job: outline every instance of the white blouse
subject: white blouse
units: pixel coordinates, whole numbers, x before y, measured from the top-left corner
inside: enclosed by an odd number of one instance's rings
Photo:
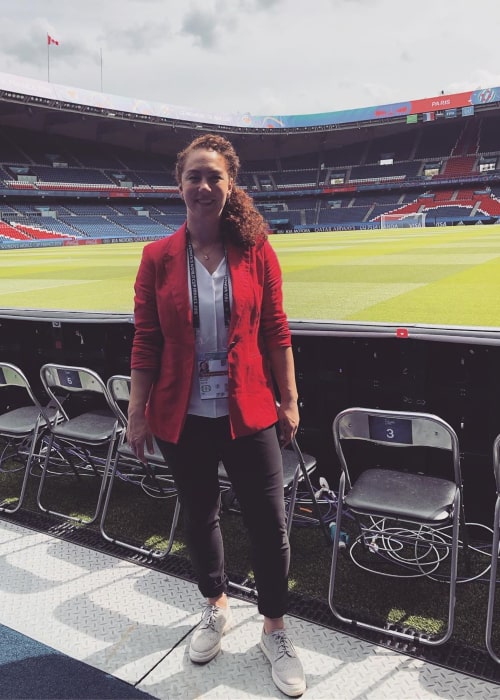
[[[227,265],[225,256],[211,275],[203,264],[195,257],[195,266],[198,290],[200,321],[200,328],[196,330],[195,339],[195,353],[197,358],[203,353],[227,351],[228,330],[225,325],[224,319],[223,296],[223,284]],[[188,413],[200,416],[215,418],[228,415],[229,411],[228,398],[201,399],[197,359],[196,359],[193,377]],[[192,293],[188,266],[188,283],[191,307],[192,305]],[[229,296],[230,302],[232,297],[231,281],[229,276]]]

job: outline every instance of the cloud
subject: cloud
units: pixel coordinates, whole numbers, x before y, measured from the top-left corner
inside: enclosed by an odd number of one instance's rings
[[[172,28],[166,21],[162,21],[157,18],[155,18],[150,21],[124,28],[118,28],[112,24],[108,25],[103,35],[103,39],[108,46],[112,47],[121,52],[131,53],[140,52],[141,54],[148,53],[160,48],[171,39],[173,32]],[[156,0],[149,0],[150,3]]]
[[[254,114],[310,114],[431,97],[443,90],[454,92],[500,85],[495,42],[486,40],[483,32],[470,32],[470,0],[420,0],[408,21],[407,6],[402,0],[183,0],[175,3],[162,0],[89,0],[79,3],[62,0],[14,0],[0,22],[0,70],[44,81],[47,77],[47,32],[60,43],[50,48],[51,81],[75,87],[97,89],[103,72],[105,92],[213,112],[250,112]],[[481,12],[492,28],[500,22],[499,0],[482,0]],[[100,48],[104,57],[104,71],[98,69]]]
[[[186,12],[181,23],[180,34],[191,38],[198,47],[208,50],[218,48],[228,33],[236,33],[243,30],[247,24],[256,22],[256,15],[265,16],[267,11],[276,9],[286,4],[285,0],[214,0],[211,5],[208,1],[202,4],[194,3]]]
[[[211,49],[217,44],[217,25],[215,11],[207,10],[203,10],[191,9],[185,16],[181,28],[181,33],[193,38],[195,44],[205,49]]]

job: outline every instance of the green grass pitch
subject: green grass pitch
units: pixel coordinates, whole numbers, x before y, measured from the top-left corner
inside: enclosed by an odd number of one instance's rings
[[[285,304],[289,319],[465,326],[499,327],[500,323],[500,226],[476,226],[422,229],[402,229],[273,235],[270,239],[277,252],[283,269]],[[56,309],[131,313],[133,309],[133,284],[144,243],[123,244],[0,251],[1,274],[0,279],[1,307],[21,309]]]

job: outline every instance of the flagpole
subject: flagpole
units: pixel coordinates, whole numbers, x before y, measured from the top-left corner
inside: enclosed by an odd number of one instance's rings
[[[100,49],[100,68],[101,88],[101,92],[103,92],[103,67],[102,50],[102,46]]]
[[[59,46],[59,41],[55,40],[51,35],[49,35],[47,31],[47,81],[50,82],[50,45],[53,44]]]

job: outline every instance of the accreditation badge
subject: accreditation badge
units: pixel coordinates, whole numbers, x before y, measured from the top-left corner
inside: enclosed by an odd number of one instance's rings
[[[221,352],[211,352],[200,354],[197,359],[198,365],[198,371],[200,386],[200,393],[201,399],[216,399],[228,397],[228,366],[227,362],[228,358],[227,352],[223,351]]]

